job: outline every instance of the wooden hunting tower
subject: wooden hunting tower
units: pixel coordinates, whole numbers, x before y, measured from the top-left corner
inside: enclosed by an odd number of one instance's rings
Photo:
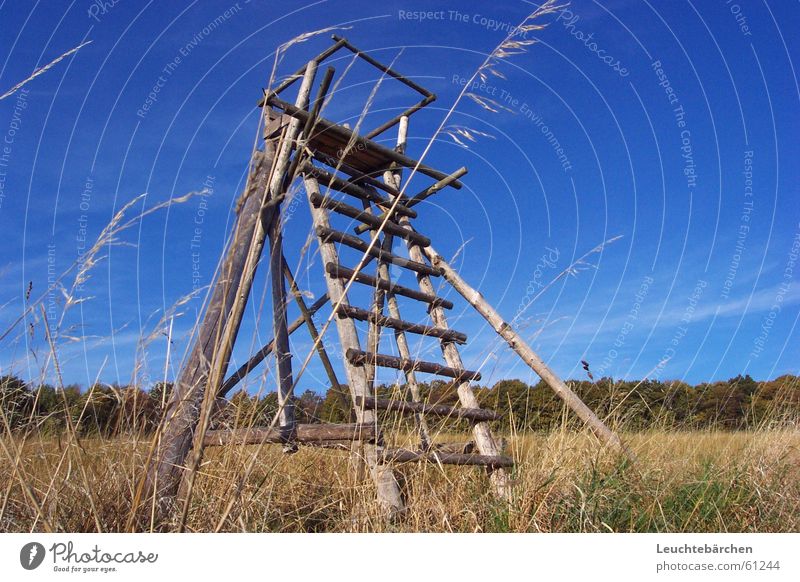
[[[346,39],[333,36],[334,44],[263,96],[263,148],[254,152],[247,184],[237,206],[237,222],[192,346],[175,385],[147,479],[147,496],[154,495],[159,514],[172,511],[182,483],[189,488],[204,447],[230,443],[282,443],[287,453],[300,446],[347,441],[367,464],[376,485],[378,501],[391,513],[403,509],[403,498],[392,468],[396,463],[433,461],[443,464],[484,466],[490,473],[491,484],[501,498],[511,498],[509,471],[514,461],[501,453],[488,425],[498,414],[480,407],[469,382],[480,379],[480,372],[464,369],[458,348],[468,340],[465,334],[449,328],[446,313],[454,304],[441,295],[440,286],[451,285],[606,444],[622,449],[620,441],[541,360],[508,323],[435,252],[428,237],[414,229],[418,204],[446,187],[458,189],[466,167],[450,173],[435,170],[408,156],[406,140],[409,117],[435,100],[434,94],[351,45]],[[399,82],[418,93],[422,100],[374,129],[362,134],[322,117],[335,71],[329,66],[313,92],[319,66],[341,49],[380,71],[388,82]],[[320,336],[334,326],[318,327],[313,315],[331,305],[353,415],[352,424],[297,424],[292,399],[295,384],[289,335],[300,327],[307,327],[332,387],[340,387],[337,374]],[[208,430],[216,400],[223,397],[268,355],[273,355],[277,374],[279,411],[273,428]],[[309,207],[327,293],[308,306],[284,256],[282,204],[294,179],[302,178]],[[258,265],[268,261],[271,290],[273,338],[233,374],[226,373]],[[433,444],[425,419],[435,416],[470,421],[474,450],[444,449]],[[378,418],[377,410],[414,416],[419,440],[417,448],[388,449]],[[424,403],[417,383],[420,373],[448,377],[457,387],[460,406]],[[402,399],[377,398],[373,390],[377,366],[402,370],[409,393]],[[422,361],[413,356],[408,335],[424,335],[440,343],[443,362]],[[371,304],[356,306],[352,300],[351,286],[372,287]],[[391,330],[398,356],[379,353],[381,330]],[[424,305],[425,321],[404,319],[401,313],[410,301]],[[401,286],[390,277],[399,269],[411,271],[418,282],[416,288]],[[375,137],[397,127],[396,147],[389,148],[376,142]],[[412,195],[406,192],[409,177],[428,180],[426,186]],[[297,320],[288,322],[287,302],[295,301],[301,314]],[[359,225],[349,233],[335,225],[344,218]],[[340,259],[343,249],[361,259],[347,266]],[[294,103],[281,98],[299,80]],[[408,248],[404,256],[393,252],[393,242],[401,242]],[[261,251],[268,240],[268,258]]]

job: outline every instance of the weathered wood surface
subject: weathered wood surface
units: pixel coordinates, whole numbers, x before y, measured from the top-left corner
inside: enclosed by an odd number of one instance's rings
[[[495,469],[513,467],[514,463],[512,458],[501,455],[488,455],[452,453],[434,451],[424,452],[403,449],[384,449],[382,453],[383,462],[394,462],[398,463],[411,462],[424,462],[437,463],[445,465],[468,465],[483,466]]]
[[[314,141],[309,145],[314,149],[318,149],[332,157],[340,157],[336,154],[347,152],[344,162],[355,169],[366,173],[377,167],[387,167],[392,161],[406,168],[416,168],[418,172],[439,180],[447,178],[448,174],[429,167],[365,137],[357,135],[351,130],[323,118],[318,118],[315,122],[318,128]],[[309,118],[309,113],[292,104],[271,95],[267,98],[267,103],[304,122]],[[455,188],[461,188],[462,184],[457,180],[450,185]],[[348,150],[347,144],[351,144]]]
[[[376,437],[376,429],[374,423],[368,424],[296,424],[296,433],[293,440],[299,443],[311,445],[331,441],[335,442],[374,441]],[[217,430],[207,431],[204,440],[204,446],[245,445],[268,443],[286,443],[286,434],[278,427],[254,427],[229,430]]]
[[[414,371],[433,374],[451,378],[461,382],[478,381],[482,378],[479,372],[450,367],[435,363],[409,359],[381,354],[369,353],[352,348],[347,350],[346,357],[354,366],[374,365],[406,371]]]
[[[467,173],[467,167],[462,167],[445,178],[429,186],[405,202],[405,207],[411,210],[411,206],[418,204],[434,194],[448,186]],[[358,235],[370,228],[365,225],[360,225],[354,230]],[[381,214],[377,216],[382,221],[386,216],[385,214]]]
[[[293,398],[293,392],[292,355],[289,342],[289,333],[287,327],[287,298],[284,274],[283,248],[280,216],[275,216],[269,231],[270,253],[270,275],[272,295],[273,333],[275,340],[275,355],[278,379],[279,428],[284,436],[284,452],[295,452],[297,448],[293,441],[296,429],[295,412]]]
[[[344,180],[325,170],[314,165],[310,162],[305,162],[300,165],[300,172],[310,174],[316,177],[322,187],[328,187],[334,190],[348,194],[357,198],[362,201],[373,202],[377,204],[391,204],[391,202],[384,197],[378,194],[374,188],[370,187],[365,187],[353,182]],[[404,215],[413,218],[417,217],[417,212],[399,202],[394,211],[398,215]]]
[[[425,293],[399,285],[388,279],[382,278],[377,278],[371,275],[345,267],[339,264],[327,263],[325,267],[327,272],[331,277],[346,280],[352,279],[357,282],[373,287],[379,288],[397,295],[405,296],[419,301],[450,309],[454,306],[450,301],[437,296],[432,293]]]
[[[343,390],[339,382],[331,361],[323,343],[320,339],[319,331],[313,319],[313,314],[306,304],[302,293],[298,287],[289,267],[284,257],[283,264],[285,277],[290,286],[290,290],[301,312],[301,316],[305,321],[312,341],[316,346],[316,350],[327,375],[331,388],[339,398],[343,409],[349,411],[351,415],[354,414],[352,408],[350,400],[344,395]]]
[[[468,285],[461,277],[432,247],[427,247],[425,252],[433,265],[441,268],[446,279],[489,323],[492,327],[508,344],[545,382],[594,433],[605,444],[633,458],[632,454],[625,448],[618,435],[609,429],[599,418],[539,357],[510,324],[505,321],[484,298],[481,293]]]
[[[184,483],[183,515],[187,510],[195,472],[201,461],[203,435],[210,421],[210,414],[219,388],[223,381],[268,231],[279,206],[273,203],[283,194],[284,179],[295,137],[299,128],[299,119],[293,118],[280,141],[265,141],[265,154],[256,153],[248,189],[242,201],[235,231],[215,282],[213,291],[189,357],[182,368],[167,407],[162,433],[157,441],[144,483],[144,500],[154,498],[157,517],[160,522],[175,512],[178,491],[185,476],[191,477]],[[306,69],[296,102],[299,107],[306,107],[317,66],[311,62]],[[192,447],[195,453],[188,459]]]
[[[366,398],[356,398],[356,405],[363,406],[368,409],[384,410],[390,412],[397,412],[406,414],[419,413],[426,415],[478,421],[492,421],[501,419],[502,415],[495,411],[484,409],[461,408],[438,404],[433,404],[368,397]]]
[[[384,316],[375,314],[363,309],[351,306],[342,306],[337,310],[337,314],[341,317],[349,317],[363,321],[374,322],[383,327],[387,327],[393,329],[455,342],[462,344],[466,342],[467,336],[460,332],[453,330],[444,330],[436,327],[405,321],[391,317]]]
[[[413,271],[433,276],[440,276],[440,272],[424,263],[419,263],[393,254],[383,249],[377,244],[370,247],[368,243],[362,239],[356,236],[329,228],[318,228],[316,234],[327,242],[338,242],[367,254],[382,261],[394,264]]]
[[[480,455],[495,457],[500,454],[500,450],[491,433],[490,427],[487,422],[476,422],[472,428],[473,436]],[[496,494],[503,499],[510,500],[512,492],[511,479],[502,467],[497,467],[492,471],[490,478]],[[457,390],[462,408],[481,408],[469,382],[464,381],[459,384]],[[464,365],[457,347],[453,342],[443,342],[441,347],[445,360],[450,367],[457,369],[463,369]],[[430,314],[433,322],[437,327],[447,329],[448,325],[445,310],[438,306],[432,304]],[[406,239],[410,258],[418,262],[425,262],[426,258],[422,249],[430,245],[417,245]],[[435,288],[429,276],[420,276],[418,280],[420,291],[428,293],[435,293]],[[406,217],[399,220],[400,225],[408,229],[412,229],[410,222]],[[445,175],[439,179],[446,179]]]
[[[330,210],[359,221],[375,228],[379,228],[383,225],[383,232],[401,237],[426,246],[430,244],[430,239],[413,231],[404,229],[390,221],[383,224],[383,220],[377,218],[371,214],[330,197],[318,193],[310,198],[312,205]]]
[[[401,190],[402,182],[402,167],[394,167],[386,170],[383,175],[383,181],[399,192],[395,195],[394,201],[402,200]],[[426,418],[417,412],[414,416],[415,425],[420,439],[420,449],[428,450],[432,441]],[[411,350],[405,331],[396,326],[394,336],[400,358],[411,360]],[[408,130],[408,116],[400,116],[397,135],[396,152],[405,153]],[[411,369],[405,371],[406,386],[415,402],[421,402],[421,392],[415,371]],[[391,321],[397,322],[402,321],[398,298],[394,293],[388,292],[387,297],[388,309],[391,316]],[[386,280],[391,280],[390,271],[387,263],[383,262],[379,264],[379,277]],[[390,234],[383,234],[383,248],[390,252],[395,238]],[[370,232],[372,238],[380,235],[377,229]],[[379,351],[377,345],[373,352]],[[386,210],[385,205],[381,210]],[[379,325],[376,321],[373,325]]]

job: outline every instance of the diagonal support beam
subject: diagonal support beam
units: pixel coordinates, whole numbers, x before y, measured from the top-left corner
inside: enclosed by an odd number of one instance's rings
[[[245,377],[269,355],[273,352],[275,345],[274,339],[271,339],[223,383],[217,395],[218,398],[223,398]],[[325,294],[307,308],[310,315],[315,313],[328,302],[328,296]],[[291,334],[302,326],[306,318],[302,315],[291,322],[287,327],[289,334]]]
[[[634,460],[634,456],[623,444],[618,435],[608,428],[599,418],[541,359],[515,330],[512,325],[505,321],[483,297],[481,293],[467,284],[461,277],[432,247],[426,247],[424,251],[434,267],[442,269],[444,278],[483,316],[492,327],[524,361],[528,366],[532,368],[584,423],[589,426],[601,442]]]

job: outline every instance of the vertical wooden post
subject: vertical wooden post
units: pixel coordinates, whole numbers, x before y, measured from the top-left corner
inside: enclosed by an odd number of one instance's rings
[[[284,443],[284,452],[294,452],[298,449],[295,442],[296,432],[296,424],[293,398],[293,383],[289,334],[287,328],[287,319],[286,290],[284,282],[281,222],[279,214],[274,217],[269,233],[270,251],[270,272],[272,296],[273,328],[278,385],[279,425]]]
[[[355,422],[355,414],[352,406],[344,393],[336,375],[334,368],[323,343],[320,339],[318,330],[313,320],[313,314],[309,309],[298,287],[291,271],[284,257],[283,264],[285,277],[290,286],[290,290],[300,310],[309,332],[311,339],[317,346],[317,351],[327,375],[332,388],[340,400],[343,410],[348,411],[350,422]]]
[[[420,446],[422,450],[428,450],[432,443],[427,422],[422,414],[417,413],[413,415],[420,439]],[[395,339],[400,357],[407,359],[413,359],[406,335],[402,330],[395,330]],[[404,153],[407,141],[408,125],[408,117],[402,116],[398,126],[398,133],[396,149],[399,153]],[[411,370],[405,373],[407,385],[415,402],[422,402],[421,394],[415,372]],[[384,172],[384,181],[400,192],[402,181],[402,169],[398,167],[397,169]],[[389,293],[387,302],[390,316],[396,319],[402,319],[395,294]],[[385,262],[380,262],[379,277],[390,281],[390,272],[388,266]],[[385,251],[391,252],[394,237],[389,234],[384,234]],[[373,236],[376,231],[371,231]]]

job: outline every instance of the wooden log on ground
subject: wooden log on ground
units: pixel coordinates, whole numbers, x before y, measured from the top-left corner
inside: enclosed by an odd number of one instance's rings
[[[381,453],[381,457],[384,462],[394,462],[398,463],[411,462],[427,462],[448,465],[455,465],[466,466],[471,465],[488,467],[493,469],[513,467],[514,463],[512,458],[501,455],[489,455],[449,453],[435,451],[425,452],[413,451],[405,449],[384,449]]]
[[[474,453],[476,449],[474,441],[468,441],[464,442],[442,443],[435,443],[431,446],[435,451],[443,453],[470,454]]]
[[[419,413],[430,416],[445,417],[478,421],[492,421],[501,419],[502,415],[496,411],[484,409],[462,408],[443,405],[368,397],[364,398],[359,397],[355,400],[357,405],[367,408],[407,414]]]
[[[539,357],[514,329],[512,325],[506,322],[483,297],[481,293],[469,286],[461,277],[431,246],[424,250],[433,265],[442,269],[444,276],[459,293],[487,320],[492,327],[508,344],[545,382],[592,431],[605,444],[633,459],[633,455],[625,447],[617,434],[610,430],[597,416]]]
[[[294,441],[303,444],[311,444],[328,442],[359,441],[375,442],[376,434],[375,424],[321,424],[297,424]],[[286,443],[285,433],[278,427],[252,427],[229,430],[219,430],[207,431],[204,440],[204,446],[245,445],[268,443]]]

